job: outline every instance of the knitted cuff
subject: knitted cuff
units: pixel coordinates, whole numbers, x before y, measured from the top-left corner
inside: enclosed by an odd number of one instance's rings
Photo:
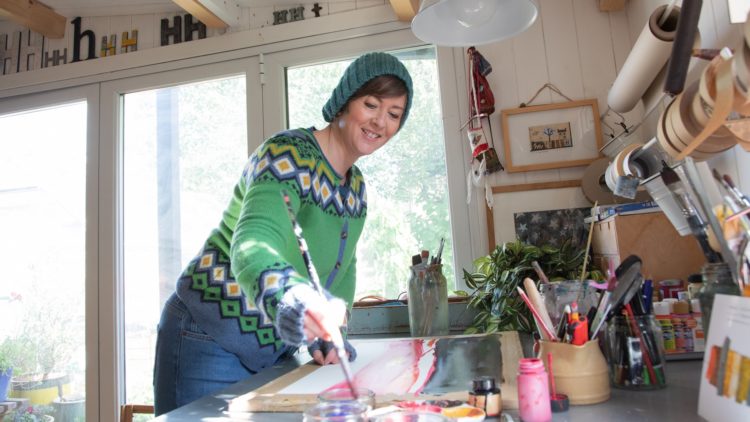
[[[305,342],[304,327],[304,315],[305,311],[310,304],[323,300],[313,288],[305,284],[299,284],[289,289],[283,296],[277,308],[276,323],[276,327],[279,335],[282,341],[291,346],[300,346]]]
[[[312,344],[308,346],[308,351],[311,357],[316,350],[320,350],[324,357],[334,348],[333,343],[328,341],[324,341],[320,339],[316,339]],[[349,361],[352,362],[356,359],[357,355],[356,349],[346,340],[344,340],[345,351],[347,352]]]

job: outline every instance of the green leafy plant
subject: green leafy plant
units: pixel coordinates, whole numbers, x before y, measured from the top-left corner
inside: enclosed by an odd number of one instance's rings
[[[523,285],[523,280],[527,277],[537,281],[537,276],[532,266],[532,261],[537,261],[545,273],[551,281],[571,279],[579,279],[585,255],[585,248],[575,248],[568,239],[558,247],[548,245],[539,247],[518,240],[498,246],[488,255],[479,258],[474,261],[475,272],[462,271],[467,286],[472,290],[468,305],[479,310],[471,326],[465,331],[469,334],[473,333],[505,331],[519,331],[532,332],[535,328],[532,315],[518,294],[516,288]],[[604,278],[601,272],[589,264],[585,275],[586,279],[602,280]]]
[[[23,349],[22,351],[22,345],[10,338],[5,338],[0,344],[0,374],[4,374],[7,370],[17,368],[22,360]]]
[[[30,405],[10,411],[9,413],[4,416],[3,422],[50,422],[54,421],[54,410],[52,406],[42,405]]]

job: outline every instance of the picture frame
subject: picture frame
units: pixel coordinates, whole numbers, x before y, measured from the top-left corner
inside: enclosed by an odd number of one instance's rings
[[[505,158],[505,171],[510,172],[518,172],[584,166],[601,157],[602,139],[601,125],[599,119],[598,103],[595,98],[563,103],[521,107],[501,110],[501,120]]]
[[[485,203],[488,240],[488,252],[490,252],[497,246],[516,239],[514,220],[514,214],[518,212],[538,211],[585,207],[590,207],[591,203],[585,196],[581,187],[582,180],[569,180],[512,185],[492,186],[492,192],[495,196],[493,208],[488,208]]]

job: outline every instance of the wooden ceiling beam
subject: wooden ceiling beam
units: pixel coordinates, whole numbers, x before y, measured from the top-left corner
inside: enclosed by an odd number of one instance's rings
[[[35,0],[0,0],[0,15],[5,16],[14,21],[48,38],[59,39],[64,37],[67,18],[54,12],[51,8]]]
[[[209,0],[171,0],[175,3],[198,19],[209,28],[214,28],[221,29],[239,25],[241,11],[237,1]]]
[[[389,0],[391,6],[396,14],[399,21],[410,22],[419,10],[420,0]]]

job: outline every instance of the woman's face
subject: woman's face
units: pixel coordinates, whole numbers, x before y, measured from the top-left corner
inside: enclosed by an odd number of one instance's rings
[[[381,98],[368,95],[352,100],[349,104],[347,110],[340,117],[337,123],[341,128],[344,145],[354,160],[372,153],[387,143],[398,130],[406,103],[406,95],[389,98]]]

